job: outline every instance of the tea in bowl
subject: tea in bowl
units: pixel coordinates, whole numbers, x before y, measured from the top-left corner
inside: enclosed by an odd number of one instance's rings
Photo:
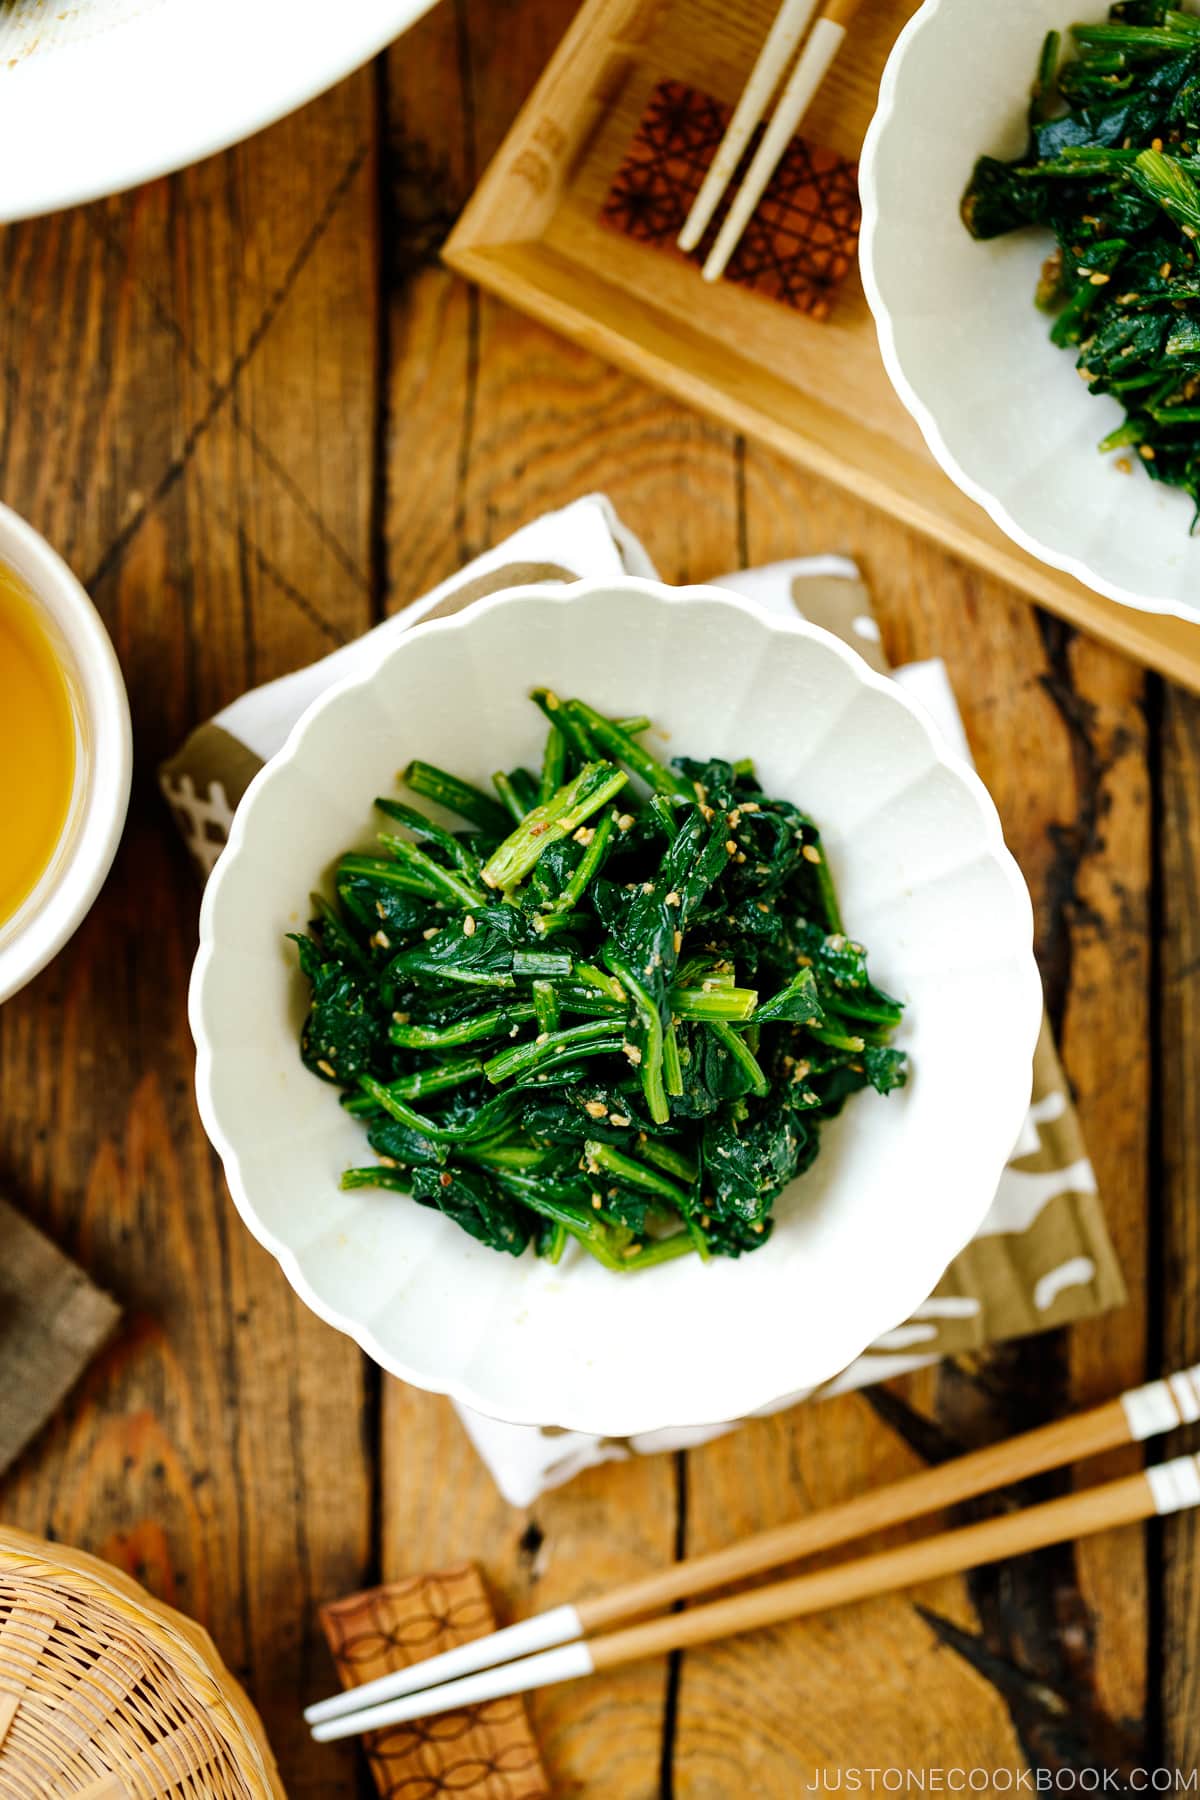
[[[106,875],[118,843],[128,803],[131,764],[130,723],[125,690],[113,648],[97,612],[69,568],[37,533],[8,508],[0,505],[0,811],[7,822],[0,843],[0,1003],[40,971],[70,937],[90,907]]]

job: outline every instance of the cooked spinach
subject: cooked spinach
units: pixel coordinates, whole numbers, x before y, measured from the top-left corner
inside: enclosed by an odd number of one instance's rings
[[[818,828],[797,806],[764,793],[749,762],[658,760],[642,741],[648,720],[611,718],[540,688],[532,696],[550,722],[541,769],[498,772],[495,799],[431,764],[411,762],[400,781],[468,823],[458,830],[393,797],[375,801],[385,823],[371,849],[347,851],[335,872],[336,907],[318,899],[309,934],[295,939],[312,995],[299,1049],[310,1069],[343,1089],[343,1105],[362,1120],[377,1161],[346,1171],[343,1186],[392,1188],[444,1213],[486,1246],[518,1256],[527,1247],[556,1262],[571,1239],[614,1272],[644,1268],[686,1253],[737,1256],[768,1241],[775,1198],[818,1154],[821,1125],[864,1087],[885,1093],[905,1083],[905,1053],[888,1046],[903,1007],[871,982],[862,945],[846,937]]]
[[[1035,302],[1056,317],[1050,333],[1053,343],[1076,351],[1078,372],[1093,393],[1113,395],[1124,407],[1124,421],[1099,442],[1101,451],[1133,450],[1151,478],[1184,489],[1195,503],[1192,529],[1200,517],[1200,120],[1200,17],[1174,9],[1167,0],[1124,0],[1110,8],[1107,22],[1071,27],[1077,55],[1059,66],[1060,36],[1049,33],[1039,57],[1030,106],[1028,145],[1012,164],[985,155],[978,161],[962,203],[962,217],[974,237],[987,240],[1028,224],[1052,230],[1057,244],[1044,266]]]

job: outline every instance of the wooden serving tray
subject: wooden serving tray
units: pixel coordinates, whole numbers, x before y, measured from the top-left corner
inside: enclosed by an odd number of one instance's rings
[[[1096,594],[1017,548],[939,469],[887,379],[856,270],[836,293],[829,318],[819,322],[727,282],[709,286],[685,259],[626,237],[601,223],[599,213],[653,89],[665,77],[688,83],[730,105],[736,100],[775,11],[775,0],[586,0],[445,246],[446,261],[460,273],[597,352],[842,485],[1149,667],[1200,692],[1200,629],[1189,622],[1139,613]],[[866,0],[852,34],[804,122],[809,140],[856,159],[872,113],[884,62],[917,0]]]

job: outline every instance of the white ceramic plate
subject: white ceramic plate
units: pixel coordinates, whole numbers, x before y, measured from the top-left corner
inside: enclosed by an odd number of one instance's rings
[[[362,64],[425,12],[433,0],[354,0],[347,6],[322,0],[187,0],[9,0],[0,7],[0,220],[11,220],[86,201],[168,172],[216,151],[280,118]]]
[[[191,999],[200,1110],[244,1219],[310,1306],[397,1375],[501,1419],[616,1435],[729,1419],[832,1376],[925,1298],[983,1218],[1025,1113],[1040,1009],[1029,898],[983,786],[941,743],[923,712],[834,638],[808,624],[782,622],[716,592],[630,580],[548,593],[521,589],[407,634],[367,679],[353,678],[316,702],[246,794],[205,897]],[[340,1170],[365,1158],[362,1129],[300,1064],[296,1042],[306,997],[285,932],[303,928],[309,891],[347,846],[373,839],[372,796],[393,790],[396,770],[417,755],[487,785],[491,769],[538,758],[544,730],[525,693],[538,682],[583,695],[609,712],[646,712],[670,732],[670,753],[753,755],[765,786],[803,804],[821,823],[849,926],[868,944],[875,979],[910,1004],[901,1037],[915,1069],[908,1088],[885,1099],[861,1094],[827,1132],[815,1168],[778,1201],[776,1233],[759,1254],[702,1265],[690,1258],[622,1280],[571,1247],[559,1266],[501,1256],[474,1243],[449,1221],[392,1193],[338,1190]]]
[[[1074,370],[1074,356],[1049,342],[1047,319],[1032,303],[1038,272],[1053,243],[1049,232],[1030,229],[982,244],[972,240],[959,219],[959,201],[979,153],[1011,158],[1025,149],[1027,100],[1038,51],[1047,29],[1065,30],[1078,17],[1105,17],[1103,0],[1081,6],[1078,0],[927,0],[900,35],[888,63],[860,165],[863,218],[860,265],[888,373],[942,468],[1024,549],[1112,598],[1143,611],[1200,617],[1200,538],[1188,537],[1193,508],[1187,496],[1097,453],[1097,442],[1124,417],[1115,398],[1090,395]]]

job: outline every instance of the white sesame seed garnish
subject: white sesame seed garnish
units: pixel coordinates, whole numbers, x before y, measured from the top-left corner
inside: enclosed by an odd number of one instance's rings
[[[628,832],[633,826],[635,821],[633,815],[627,812],[615,816],[618,829],[622,832]]]
[[[614,1126],[620,1128],[626,1127],[630,1125],[631,1121],[629,1116],[616,1113],[610,1115],[610,1123]]]
[[[603,1102],[596,1100],[585,1102],[585,1110],[591,1117],[598,1118],[602,1118],[607,1116],[608,1110]]]
[[[424,940],[428,941],[435,937],[439,934],[440,927],[429,927],[424,930],[422,934]]]
[[[389,1168],[394,1168],[398,1166],[396,1159],[386,1155],[380,1155],[377,1160],[381,1166]]]
[[[673,934],[673,945],[676,955],[682,950],[683,936],[681,931],[676,929]]]
[[[677,891],[671,890],[665,897],[665,904],[677,908],[681,906],[681,896]]]
[[[581,826],[572,834],[573,840],[585,848],[591,845],[595,836],[595,827]]]
[[[391,941],[387,934],[382,930],[378,930],[372,935],[371,942],[375,947],[385,949],[390,948]]]
[[[625,1041],[622,1046],[623,1052],[632,1065],[637,1066],[641,1064],[642,1058],[642,1051],[635,1045]]]
[[[807,843],[802,850],[802,855],[804,859],[813,864],[820,864],[822,860],[819,849],[815,846]]]
[[[468,937],[473,936],[476,930],[476,921],[473,915],[468,914],[464,917],[463,924],[463,934]]]
[[[330,1062],[325,1059],[318,1059],[317,1066],[321,1072],[330,1077],[336,1079],[336,1071]]]
[[[725,847],[728,853],[732,855],[737,851],[738,847],[736,841],[732,838],[726,839]]]

